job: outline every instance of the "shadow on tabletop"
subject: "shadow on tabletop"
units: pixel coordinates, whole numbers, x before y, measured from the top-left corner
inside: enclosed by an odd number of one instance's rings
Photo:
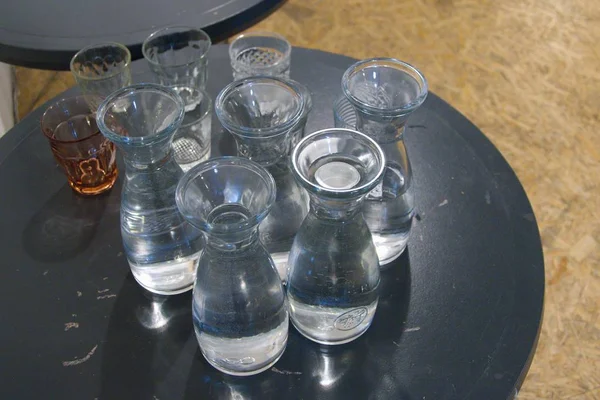
[[[173,296],[162,296],[153,294],[140,287],[130,272],[122,286],[111,314],[103,346],[103,354],[101,371],[102,377],[100,398],[104,399],[137,398],[152,399],[159,390],[162,383],[173,380],[172,371],[174,365],[180,356],[188,340],[193,337],[191,314],[191,292]]]
[[[106,207],[109,202],[109,192],[95,196],[83,196],[74,192],[66,183],[62,188],[53,195],[32,218],[25,227],[22,237],[22,244],[27,254],[37,261],[46,262],[61,262],[71,259],[85,250],[93,239]]]

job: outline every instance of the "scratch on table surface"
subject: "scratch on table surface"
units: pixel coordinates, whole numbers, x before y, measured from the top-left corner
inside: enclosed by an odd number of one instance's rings
[[[103,280],[107,280],[109,278],[107,277],[103,277]]]
[[[491,203],[491,196],[489,191],[486,191],[485,194],[485,200],[488,205],[492,204]]]
[[[77,297],[81,297],[82,296],[82,292],[81,291],[77,291]]]
[[[420,327],[415,327],[411,328],[408,328],[404,329],[404,332],[413,332],[418,331],[422,328]]]
[[[449,203],[447,199],[444,199],[439,205],[438,203],[438,207],[441,207],[447,205]]]
[[[272,367],[271,370],[276,373],[284,375],[301,375],[302,373],[303,372],[296,371],[280,370],[274,367]]]
[[[75,359],[71,361],[64,361],[63,360],[62,365],[66,367],[69,366],[73,366],[81,364],[87,361],[92,357],[96,350],[98,346],[99,345],[95,345],[88,353],[87,355],[79,359]]]
[[[77,328],[79,327],[79,323],[75,322],[70,322],[63,324],[65,325],[65,329],[63,330],[67,331],[72,328]]]
[[[104,299],[115,297],[117,296],[114,294],[109,294],[107,295],[97,296],[98,301],[99,300]]]
[[[48,274],[49,270],[45,270],[43,273],[44,277],[45,276]]]
[[[104,293],[110,291],[110,289],[105,289],[101,290],[97,290],[97,294],[98,292],[99,294]]]

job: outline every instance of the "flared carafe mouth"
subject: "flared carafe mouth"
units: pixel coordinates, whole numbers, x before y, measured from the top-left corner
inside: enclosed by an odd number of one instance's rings
[[[191,169],[181,178],[176,190],[176,202],[179,210],[189,223],[208,233],[217,234],[235,233],[255,228],[267,216],[275,200],[276,191],[275,182],[269,172],[258,164],[246,158],[232,157],[219,157],[199,164]]]
[[[116,143],[126,143],[132,145],[146,145],[162,141],[175,132],[182,123],[184,115],[184,103],[181,98],[173,89],[156,84],[145,83],[128,86],[114,92],[105,99],[99,107],[96,117],[99,129],[108,139]]]
[[[267,138],[290,132],[296,126],[303,115],[306,104],[302,89],[294,83],[273,77],[262,77],[252,77],[233,82],[224,88],[219,94],[215,102],[215,111],[219,120],[223,126],[233,134],[251,138]]]
[[[344,94],[352,104],[363,112],[393,116],[405,115],[417,109],[425,100],[428,94],[428,84],[423,74],[415,67],[405,62],[391,58],[374,58],[357,62],[347,69],[342,78],[342,90]]]
[[[292,153],[292,164],[294,175],[299,182],[310,192],[324,197],[342,199],[350,199],[364,195],[371,191],[379,182],[383,176],[385,168],[385,156],[380,146],[371,138],[355,130],[338,128],[331,128],[318,131],[302,139]]]

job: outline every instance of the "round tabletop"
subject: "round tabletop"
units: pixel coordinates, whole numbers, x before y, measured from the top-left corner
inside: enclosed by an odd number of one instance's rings
[[[69,62],[74,54],[87,45],[109,41],[125,44],[130,49],[133,60],[142,58],[141,45],[148,35],[161,28],[174,25],[192,26],[204,29],[215,43],[247,28],[269,14],[281,4],[284,0],[148,0],[144,2],[115,0],[91,1],[72,0],[68,1],[21,0],[15,3],[9,1],[0,3],[0,62],[40,69],[57,70],[69,70]]]
[[[135,283],[123,254],[119,225],[120,188],[124,174],[108,194],[87,198],[75,194],[54,161],[47,142],[39,129],[39,119],[46,105],[36,110],[0,139],[0,204],[2,271],[0,298],[4,307],[0,334],[1,398],[128,399],[268,398],[279,399],[468,399],[505,400],[513,395],[524,379],[535,350],[541,322],[544,287],[544,268],[541,244],[534,215],[522,186],[506,161],[478,129],[446,103],[432,94],[409,121],[406,138],[413,165],[417,213],[407,251],[382,275],[380,302],[371,328],[361,337],[350,344],[327,347],[308,341],[291,327],[287,350],[273,368],[255,376],[242,378],[227,376],[210,367],[200,353],[192,328],[190,293],[169,297],[152,296]],[[293,49],[291,77],[306,84],[313,93],[313,110],[309,117],[307,132],[334,125],[330,104],[341,92],[340,81],[345,68],[354,61],[347,57],[297,48]],[[216,46],[210,52],[208,90],[213,96],[232,79],[226,46]],[[213,116],[213,155],[235,153],[232,139]],[[137,79],[142,79],[145,62],[133,63]],[[73,88],[63,95],[77,93]]]

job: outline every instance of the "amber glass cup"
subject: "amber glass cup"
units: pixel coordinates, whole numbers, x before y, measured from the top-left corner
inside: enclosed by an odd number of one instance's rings
[[[42,131],[49,141],[55,159],[65,172],[70,186],[77,192],[84,195],[96,195],[111,189],[118,175],[116,163],[116,154],[114,144],[107,140],[100,132],[96,124],[95,111],[90,109],[89,100],[85,95],[71,98],[62,99],[47,109],[41,118],[41,127]]]

